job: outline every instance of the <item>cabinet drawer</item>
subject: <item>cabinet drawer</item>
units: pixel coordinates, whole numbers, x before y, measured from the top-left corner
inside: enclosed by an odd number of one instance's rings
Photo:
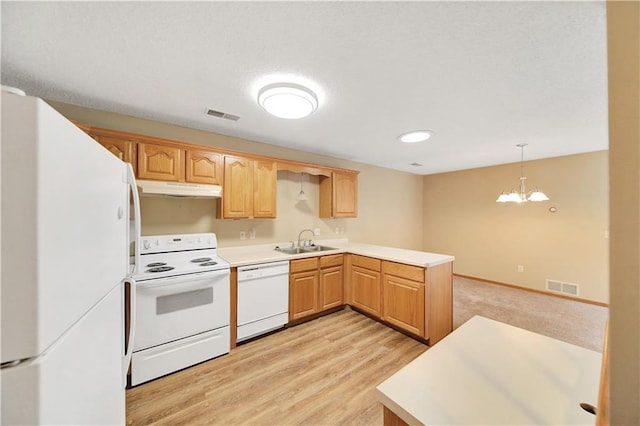
[[[425,282],[425,269],[420,267],[386,261],[382,261],[382,269],[384,273],[396,276],[423,283]]]
[[[313,257],[311,258],[302,259],[296,260],[292,260],[290,263],[290,273],[302,271],[314,270],[318,268],[318,257]]]
[[[361,267],[367,269],[377,271],[381,271],[381,261],[378,259],[357,255],[352,255],[352,265]]]
[[[324,268],[343,265],[343,254],[335,254],[337,255],[332,255],[324,256],[320,257],[320,268]]]

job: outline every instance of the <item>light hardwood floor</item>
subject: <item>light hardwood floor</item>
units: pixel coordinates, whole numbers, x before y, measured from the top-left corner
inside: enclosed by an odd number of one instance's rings
[[[382,424],[382,405],[376,401],[375,390],[376,386],[427,349],[425,345],[351,310],[346,309],[239,346],[227,355],[140,386],[127,391],[127,425],[152,424],[191,425],[198,424],[241,425],[361,425]]]

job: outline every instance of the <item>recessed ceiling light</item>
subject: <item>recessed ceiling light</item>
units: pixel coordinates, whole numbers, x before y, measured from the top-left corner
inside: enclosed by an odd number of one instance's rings
[[[307,116],[316,110],[318,106],[318,102],[316,94],[309,89],[301,85],[290,83],[274,83],[266,86],[261,89],[258,95],[258,103],[268,112],[276,117],[288,119],[299,119]]]
[[[428,139],[432,136],[432,132],[425,130],[420,130],[416,131],[412,131],[401,135],[398,139],[403,142],[408,143],[415,143],[424,141]]]

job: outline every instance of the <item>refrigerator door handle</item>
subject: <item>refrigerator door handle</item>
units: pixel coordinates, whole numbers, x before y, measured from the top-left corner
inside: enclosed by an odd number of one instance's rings
[[[128,277],[123,281],[124,285],[129,284],[129,329],[127,346],[123,362],[123,376],[125,387],[127,383],[127,375],[132,356],[134,344],[133,345],[136,325],[136,301],[137,283],[132,277]]]
[[[127,163],[127,182],[130,187],[132,193],[134,212],[134,230],[135,234],[134,243],[135,244],[134,251],[134,260],[133,271],[131,272],[131,276],[137,273],[140,262],[140,251],[138,246],[141,236],[141,226],[140,205],[140,201],[134,172],[131,164]]]

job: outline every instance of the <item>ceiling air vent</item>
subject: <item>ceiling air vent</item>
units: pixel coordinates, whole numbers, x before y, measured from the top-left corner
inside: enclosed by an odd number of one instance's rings
[[[207,109],[206,114],[212,116],[216,117],[230,120],[234,121],[238,121],[240,117],[238,116],[219,111],[211,109]]]
[[[415,162],[413,163],[408,164],[411,166],[417,167],[421,167],[424,165],[419,163]]]

